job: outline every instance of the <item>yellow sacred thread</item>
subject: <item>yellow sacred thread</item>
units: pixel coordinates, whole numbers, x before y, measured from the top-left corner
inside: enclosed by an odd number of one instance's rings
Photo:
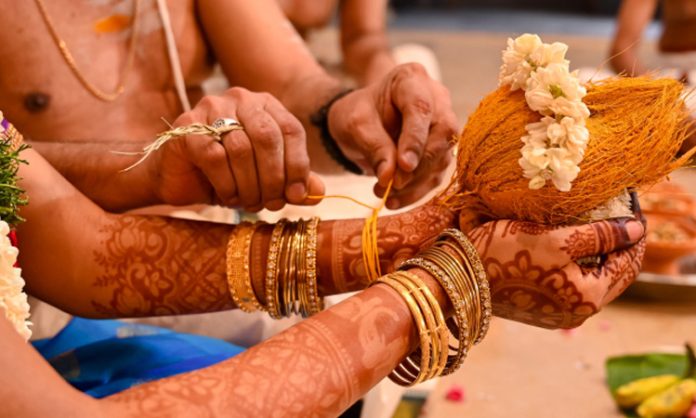
[[[366,274],[370,282],[371,282],[382,276],[379,258],[377,223],[379,212],[384,208],[392,187],[393,180],[390,181],[379,205],[374,207],[349,196],[341,195],[317,195],[307,196],[312,199],[339,198],[349,200],[372,211],[371,215],[367,217],[362,232],[361,247],[362,245],[362,255]]]

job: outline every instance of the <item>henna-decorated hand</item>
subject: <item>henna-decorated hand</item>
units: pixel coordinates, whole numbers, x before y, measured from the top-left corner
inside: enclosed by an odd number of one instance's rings
[[[525,323],[546,328],[570,328],[578,326],[623,292],[633,281],[639,272],[645,248],[644,227],[641,222],[627,218],[603,221],[579,226],[552,227],[525,222],[504,220],[489,222],[470,231],[469,235],[479,252],[490,282],[494,315]],[[576,261],[589,257],[599,256],[600,264],[580,266]]]

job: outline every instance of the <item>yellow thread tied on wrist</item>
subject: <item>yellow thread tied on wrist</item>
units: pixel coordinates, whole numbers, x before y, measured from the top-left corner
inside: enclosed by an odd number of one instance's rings
[[[362,255],[365,271],[369,281],[372,282],[382,276],[379,255],[377,224],[379,213],[384,207],[391,191],[393,180],[390,180],[385,192],[378,206],[374,207],[349,196],[341,195],[311,195],[306,197],[310,199],[323,199],[330,198],[345,199],[351,201],[372,211],[371,215],[366,218],[365,223],[363,227],[361,239]]]

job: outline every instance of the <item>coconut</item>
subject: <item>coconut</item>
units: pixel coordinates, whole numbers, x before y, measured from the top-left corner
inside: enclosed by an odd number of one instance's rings
[[[684,87],[678,80],[644,77],[616,77],[587,85],[587,94],[583,100],[591,113],[586,125],[591,136],[584,157],[579,166],[581,170],[570,191],[559,191],[549,182],[541,189],[531,190],[519,164],[526,124],[540,121],[542,116],[528,107],[523,90],[511,91],[506,85],[486,96],[471,116],[458,139],[457,167],[451,182],[444,194],[446,204],[456,210],[468,212],[470,217],[494,219],[513,219],[553,225],[589,222],[587,213],[621,195],[629,188],[640,188],[654,184],[676,169],[686,165],[694,151],[675,158],[691,127],[689,115],[684,102]]]

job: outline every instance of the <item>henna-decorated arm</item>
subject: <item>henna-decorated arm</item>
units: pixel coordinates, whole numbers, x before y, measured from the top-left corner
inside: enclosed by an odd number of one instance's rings
[[[31,169],[21,168],[22,185],[32,196],[30,205],[21,212],[29,221],[20,226],[20,255],[28,288],[31,293],[69,312],[92,317],[144,316],[215,311],[234,307],[228,291],[225,272],[225,246],[232,226],[155,217],[106,214],[86,199],[62,178],[35,153],[30,150],[23,156],[31,162]],[[490,278],[496,315],[546,327],[565,327],[576,326],[623,290],[637,275],[643,251],[642,245],[616,252],[635,243],[642,235],[642,226],[628,234],[628,224],[616,221],[556,229],[520,222],[496,221],[471,231]],[[323,294],[360,290],[367,285],[361,254],[362,220],[321,222],[319,230],[318,265],[320,288]],[[430,238],[452,223],[452,214],[433,205],[427,205],[404,214],[382,218],[378,224],[382,273],[391,271],[395,263],[412,255]],[[262,297],[270,228],[262,228],[253,240],[251,264],[256,293]],[[574,260],[596,254],[608,254],[603,265],[595,269],[581,269]]]
[[[24,342],[5,319],[0,308],[0,339],[4,343],[0,354],[0,403],[8,416],[19,417],[67,416],[76,417],[170,417],[333,417],[338,415],[387,375],[417,344],[415,325],[407,306],[395,291],[384,285],[377,285],[305,321],[233,358],[204,369],[137,386],[109,398],[97,401],[71,388]],[[447,310],[446,297],[437,283],[424,272],[415,271],[434,292],[440,304]]]
[[[71,313],[89,317],[129,317],[206,312],[233,308],[226,280],[226,243],[233,226],[149,216],[107,214],[83,196],[58,174],[35,151],[29,150],[22,155],[31,164],[21,168],[21,185],[31,197],[30,204],[21,211],[27,221],[19,227],[21,263],[30,293]],[[363,220],[322,222],[319,231],[318,266],[320,286],[324,294],[360,290],[368,284],[363,271],[360,243]],[[379,225],[383,270],[390,271],[395,257],[413,253],[428,235],[435,235],[451,222],[451,215],[430,207],[424,207],[405,214],[381,219]],[[258,295],[264,295],[263,284],[269,242],[270,230],[266,228],[257,233],[252,246],[251,267]]]

